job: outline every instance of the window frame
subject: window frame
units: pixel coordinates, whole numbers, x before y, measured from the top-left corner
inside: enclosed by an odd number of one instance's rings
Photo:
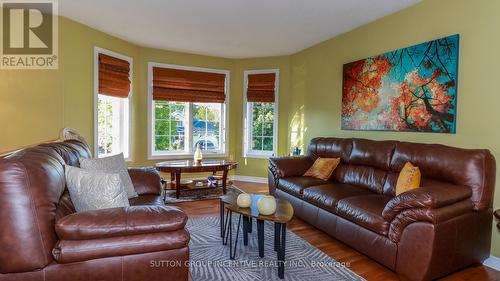
[[[278,150],[278,130],[279,132],[278,124],[279,92],[279,69],[263,69],[261,70],[248,70],[244,71],[243,100],[243,144],[243,157],[248,158],[262,158],[267,159],[274,156],[277,156]],[[273,133],[273,152],[267,152],[260,150],[251,150],[252,136],[251,130],[252,118],[252,110],[249,109],[253,103],[247,101],[248,79],[248,75],[255,74],[264,74],[268,73],[275,73],[275,91],[274,110]]]
[[[122,99],[121,102],[120,118],[124,120],[120,123],[120,136],[122,151],[126,157],[125,158],[126,161],[132,161],[132,140],[131,133],[132,135],[131,120],[131,101],[133,94],[133,58],[107,49],[95,46],[94,47],[94,95],[93,100],[94,130],[94,157],[99,159],[98,138],[98,102],[100,93],[99,92],[99,55],[100,53],[121,59],[127,61],[130,67],[129,75],[130,81],[130,91],[127,99]]]
[[[213,151],[203,151],[203,157],[208,158],[227,157],[229,148],[228,134],[229,122],[229,102],[230,96],[229,92],[230,86],[230,70],[217,69],[161,63],[155,62],[148,62],[148,81],[147,85],[148,89],[148,144],[148,160],[175,159],[186,159],[194,155],[192,127],[193,118],[192,114],[193,110],[193,102],[186,103],[186,108],[187,122],[185,132],[185,143],[187,144],[183,152],[176,151],[168,152],[155,152],[155,137],[154,133],[155,111],[153,107],[153,68],[155,67],[204,72],[224,74],[225,76],[225,101],[222,105],[220,121],[221,150]]]

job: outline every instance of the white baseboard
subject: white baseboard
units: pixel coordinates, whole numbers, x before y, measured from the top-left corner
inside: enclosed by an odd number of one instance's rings
[[[244,176],[239,175],[235,175],[228,177],[232,180],[241,181],[259,183],[268,183],[268,179],[263,177]]]
[[[499,257],[491,256],[490,257],[486,259],[483,263],[483,265],[484,265],[497,270],[500,271],[500,259]]]

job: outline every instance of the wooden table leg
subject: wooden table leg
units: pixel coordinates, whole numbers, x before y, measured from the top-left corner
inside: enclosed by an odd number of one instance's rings
[[[262,220],[257,219],[257,229],[258,243],[259,257],[264,257],[264,221]]]
[[[176,185],[175,183],[176,187],[176,198],[178,199],[180,198],[180,194],[181,184],[180,185],[181,179],[181,174],[180,172],[176,172],[175,175]]]
[[[281,224],[276,222],[275,221],[274,238],[274,250],[277,252],[279,252],[280,246],[281,234],[281,228],[280,230]],[[279,257],[279,253],[278,254],[278,259]]]
[[[244,246],[247,246],[248,244],[248,234],[249,222],[249,218],[245,216],[243,216],[243,236]]]
[[[285,256],[286,228],[286,224],[282,223],[280,227],[281,228],[280,243],[278,251],[278,276],[281,280],[282,279],[284,278],[285,260]]]
[[[219,201],[220,207],[220,227],[221,237],[224,238],[224,201],[223,203],[222,198],[220,198],[220,203]]]
[[[223,189],[223,194],[226,194],[227,188],[227,180],[228,170],[226,166],[223,171],[222,181]]]

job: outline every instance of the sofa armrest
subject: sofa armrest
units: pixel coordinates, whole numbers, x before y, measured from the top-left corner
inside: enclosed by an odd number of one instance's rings
[[[129,168],[128,171],[135,189],[138,194],[140,195],[153,194],[157,195],[161,193],[162,186],[161,182],[161,178],[157,170],[153,167],[145,167],[141,168]]]
[[[58,241],[52,251],[53,258],[59,263],[72,263],[103,258],[124,256],[165,251],[182,249],[187,250],[190,237],[189,233],[184,229],[179,229],[174,231],[145,234],[140,234],[128,236],[103,238],[84,240],[62,240]]]
[[[272,173],[276,179],[285,177],[298,176],[302,176],[310,167],[313,163],[312,157],[307,156],[300,156],[296,157],[285,157],[269,158],[269,169]]]
[[[427,222],[436,225],[444,222],[450,219],[466,214],[474,212],[472,208],[472,200],[466,199],[449,205],[434,209],[426,208],[417,208],[402,210],[392,221],[390,225],[388,235],[389,239],[396,243],[400,240],[402,234],[405,228],[412,223],[417,222]]]
[[[418,208],[426,208],[433,209],[449,205],[471,197],[471,188],[464,186],[454,185],[446,183],[437,182],[433,182],[428,185],[403,193],[391,199],[384,208],[382,215],[385,220],[389,222],[393,220],[399,213],[407,209]]]
[[[77,213],[66,216],[56,222],[55,229],[58,236],[61,240],[86,240],[102,238],[120,237],[136,235],[175,231],[184,228],[187,221],[187,216],[183,211],[176,207],[168,206],[134,206],[119,208],[106,209]]]

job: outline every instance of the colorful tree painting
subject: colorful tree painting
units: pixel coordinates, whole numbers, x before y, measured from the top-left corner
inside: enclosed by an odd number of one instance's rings
[[[455,133],[458,60],[459,35],[454,35],[421,44],[361,60],[344,65],[343,76],[342,121],[342,129],[359,130],[419,131],[428,132]]]

